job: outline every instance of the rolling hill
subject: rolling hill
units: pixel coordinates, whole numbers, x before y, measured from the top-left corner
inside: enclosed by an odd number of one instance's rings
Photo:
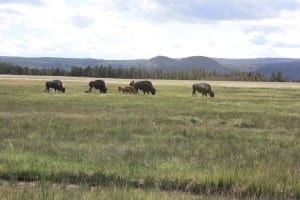
[[[70,69],[74,66],[78,66],[85,67],[89,66],[93,67],[98,65],[107,66],[111,66],[114,68],[129,68],[133,67],[147,69],[145,70],[159,69],[166,71],[170,71],[186,69],[199,68],[203,69],[209,72],[215,71],[221,73],[227,73],[235,70],[246,71],[252,71],[262,73],[268,77],[273,73],[282,72],[290,80],[300,80],[300,59],[280,58],[264,58],[242,59],[211,58],[203,56],[194,56],[183,58],[171,58],[164,56],[158,56],[148,59],[118,60],[93,59],[91,58],[66,58],[44,57],[37,58],[31,57],[16,57],[0,56],[0,62],[4,62],[24,67],[37,68],[51,68]]]
[[[33,68],[54,68],[69,69],[74,66],[80,66],[85,67],[89,66],[93,67],[97,65],[101,65],[106,66],[110,65],[114,68],[129,68],[134,67],[141,68],[149,70],[154,69],[160,69],[168,71],[185,69],[198,68],[202,68],[208,71],[212,71],[215,70],[219,72],[226,72],[229,70],[220,64],[216,61],[214,59],[202,56],[196,56],[179,59],[171,58],[163,56],[159,56],[149,59],[122,60],[114,60],[94,59],[88,58],[84,59],[78,58],[60,58],[42,57],[38,58],[20,57],[10,57],[0,56],[0,62],[5,62],[25,67],[25,66]]]
[[[265,75],[265,76],[270,77],[272,73],[283,72],[284,76],[291,80],[299,81],[300,79],[300,59],[288,58],[265,58],[243,59],[224,59],[220,58],[215,60],[217,61],[217,62],[224,66],[233,70],[250,71],[258,72]]]

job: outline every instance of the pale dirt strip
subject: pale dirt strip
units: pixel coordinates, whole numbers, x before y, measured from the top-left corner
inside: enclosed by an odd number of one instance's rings
[[[224,87],[232,87],[253,88],[283,88],[300,89],[300,82],[259,82],[237,81],[217,81],[195,80],[166,80],[148,79],[155,85],[178,86],[186,86],[190,87],[193,83],[202,82],[207,82],[213,86]],[[130,83],[133,79],[127,79],[105,78],[83,77],[75,77],[53,76],[41,76],[19,75],[0,75],[0,82],[5,81],[20,81],[24,80],[29,81],[42,81],[53,80],[58,79],[67,82],[79,82],[87,83],[92,80],[98,79],[102,79],[108,84],[117,84],[126,85]],[[134,79],[136,82],[141,79]]]

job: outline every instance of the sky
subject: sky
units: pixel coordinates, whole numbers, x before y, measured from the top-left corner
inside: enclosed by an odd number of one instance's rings
[[[0,56],[45,57],[59,57],[113,59],[146,59],[161,55],[173,58],[180,58],[192,56],[204,56],[222,58],[256,58],[271,57],[300,58],[300,0],[167,0],[0,0]]]

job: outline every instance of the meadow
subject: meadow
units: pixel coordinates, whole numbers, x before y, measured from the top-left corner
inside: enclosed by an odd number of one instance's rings
[[[71,199],[97,199],[107,197],[111,199],[188,199],[199,198],[203,199],[240,198],[259,199],[263,198],[278,199],[286,198],[293,199],[300,199],[300,83],[215,82],[209,81],[216,95],[214,98],[203,97],[198,93],[196,98],[192,96],[191,86],[194,81],[151,80],[157,91],[156,96],[120,94],[116,87],[128,85],[131,80],[121,79],[105,79],[108,89],[107,95],[94,90],[90,94],[84,93],[91,78],[16,76],[0,76],[0,184],[0,194],[7,195],[8,199],[21,199],[25,196],[34,199],[40,199],[38,195],[45,195],[51,199],[65,199],[66,195]],[[62,79],[67,93],[43,93],[45,80]],[[34,183],[35,186],[19,187],[19,182]],[[67,189],[74,184],[76,189]]]

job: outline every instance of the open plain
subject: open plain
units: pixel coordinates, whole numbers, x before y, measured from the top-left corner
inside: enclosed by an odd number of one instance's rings
[[[242,82],[209,81],[215,94],[215,98],[203,97],[198,93],[196,97],[192,97],[192,83],[204,81],[151,80],[157,91],[157,95],[132,95],[119,93],[116,87],[128,85],[131,80],[123,79],[104,79],[108,88],[107,94],[101,94],[95,90],[88,94],[83,92],[88,89],[88,82],[95,78],[0,75],[0,195],[12,199],[24,198],[39,199],[45,197],[49,199],[96,199],[100,197],[112,199],[193,199],[247,198],[252,199],[296,199],[300,197],[300,83]],[[67,93],[43,92],[46,80],[62,79]],[[19,182],[31,183],[35,186],[20,186]]]

